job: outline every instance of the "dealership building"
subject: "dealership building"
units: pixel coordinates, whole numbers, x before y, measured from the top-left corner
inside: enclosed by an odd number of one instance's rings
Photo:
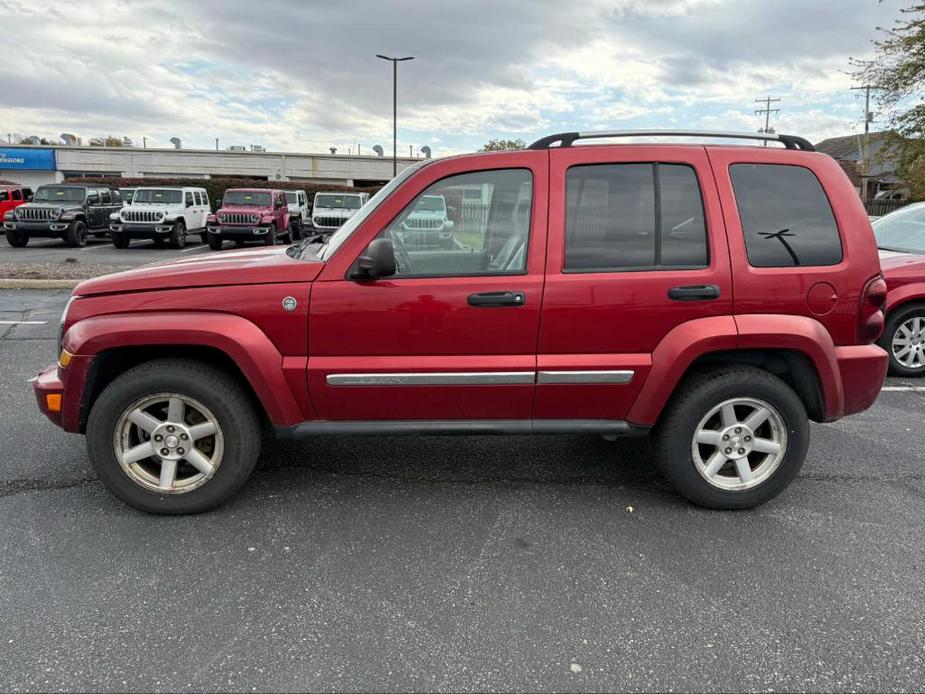
[[[0,147],[0,179],[14,182],[33,188],[45,183],[59,183],[83,177],[113,176],[131,178],[202,178],[223,177],[338,184],[357,186],[379,185],[392,178],[393,164],[391,157],[350,155],[221,150],[165,149],[122,147],[7,145]],[[420,159],[403,157],[396,162],[399,171]]]

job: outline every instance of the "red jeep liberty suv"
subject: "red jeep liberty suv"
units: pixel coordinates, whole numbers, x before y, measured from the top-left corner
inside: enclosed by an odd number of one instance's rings
[[[90,460],[103,481],[119,498],[145,511],[176,514],[202,511],[223,502],[245,482],[259,457],[264,425],[281,436],[460,433],[654,435],[660,470],[679,492],[697,505],[725,509],[751,508],[778,494],[798,474],[809,444],[809,420],[829,422],[872,406],[884,381],[888,357],[879,346],[886,289],[870,224],[855,190],[837,163],[797,136],[630,130],[544,137],[526,150],[468,155],[423,162],[403,170],[323,244],[241,251],[176,261],[85,281],[76,288],[63,314],[59,362],[39,375],[34,386],[40,409],[65,431],[86,433]],[[477,203],[460,213],[453,248],[422,248],[406,242],[403,222],[424,195]],[[605,138],[659,135],[709,138],[710,144],[614,144]],[[772,140],[779,147],[711,144],[721,138]],[[606,139],[604,144],[575,145],[582,139]]]

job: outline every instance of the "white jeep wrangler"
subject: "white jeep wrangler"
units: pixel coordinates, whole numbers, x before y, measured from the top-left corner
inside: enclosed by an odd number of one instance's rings
[[[285,195],[289,210],[291,235],[291,240],[297,240],[301,238],[301,231],[304,224],[308,224],[310,219],[310,212],[306,192],[302,190],[296,190],[294,191],[285,191]]]
[[[169,244],[173,248],[185,247],[188,234],[198,234],[203,242],[207,242],[206,220],[211,211],[207,192],[204,188],[182,187],[173,188],[163,187],[141,187],[136,189],[130,204],[110,215],[110,236],[113,244],[118,248],[127,248],[132,239],[153,239],[157,245]]]
[[[335,231],[361,208],[369,199],[368,193],[328,193],[320,192],[315,194],[312,212],[312,225],[315,232],[319,234],[329,234]]]
[[[438,247],[448,249],[454,248],[454,222],[449,219],[445,198],[441,195],[422,195],[416,206],[400,225],[404,241],[419,248],[428,247]]]

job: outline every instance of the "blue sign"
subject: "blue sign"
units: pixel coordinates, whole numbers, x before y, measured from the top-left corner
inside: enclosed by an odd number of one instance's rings
[[[43,170],[52,171],[56,169],[55,151],[50,149],[14,148],[0,148],[0,170]]]

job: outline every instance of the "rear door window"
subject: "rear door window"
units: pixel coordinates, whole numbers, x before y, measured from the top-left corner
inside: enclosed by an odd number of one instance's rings
[[[730,175],[745,241],[749,263],[754,267],[827,266],[839,264],[844,256],[838,229],[829,201],[819,181],[813,172],[803,166],[772,164],[735,164],[730,167]]]
[[[566,230],[564,271],[569,272],[607,272],[705,267],[708,263],[706,228],[699,182],[693,169],[686,165],[651,163],[622,163],[571,166],[566,175]]]

